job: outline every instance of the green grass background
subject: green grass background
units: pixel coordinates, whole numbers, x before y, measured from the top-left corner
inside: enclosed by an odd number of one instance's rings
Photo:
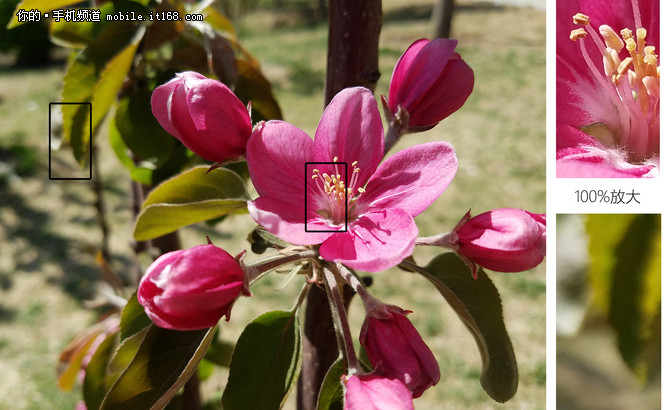
[[[101,239],[88,181],[49,181],[48,176],[48,102],[59,101],[64,69],[61,64],[34,70],[0,69],[0,329],[0,408],[27,409],[72,408],[81,394],[61,392],[56,385],[56,367],[61,349],[77,333],[93,322],[101,310],[87,309],[83,299],[94,299],[99,269],[93,259]],[[475,89],[463,108],[429,132],[405,136],[393,152],[420,143],[445,139],[454,146],[459,160],[458,174],[439,200],[416,219],[422,237],[448,231],[470,207],[474,215],[494,208],[516,207],[542,213],[545,209],[545,15],[543,11],[492,6],[483,3],[458,2],[452,35],[460,40],[457,50],[475,71]],[[506,405],[495,404],[479,387],[480,358],[472,337],[436,290],[420,277],[395,269],[375,275],[371,292],[384,301],[415,312],[409,316],[439,360],[443,380],[414,403],[417,409],[456,408],[494,408],[539,409],[545,406],[545,265],[521,274],[489,273],[501,294],[507,328],[515,347],[521,380],[516,397]],[[328,25],[302,19],[289,7],[279,14],[261,6],[235,18],[240,42],[260,61],[264,72],[273,84],[286,119],[313,135],[322,111]],[[128,276],[133,268],[129,182],[125,172],[111,152],[104,132],[99,141],[115,271]],[[380,41],[380,80],[375,94],[386,94],[393,66],[406,47],[419,37],[432,37],[429,3],[415,5],[407,0],[391,0],[384,3],[385,16]],[[279,289],[282,277],[274,277],[253,287],[254,298],[240,300],[233,310],[232,320],[222,327],[221,337],[233,342],[250,319],[269,309],[290,309],[303,278],[295,278],[285,289]],[[226,220],[214,227],[202,224],[183,230],[184,247],[203,243],[205,234],[234,254],[250,247],[242,240],[254,226],[246,216]],[[204,387],[209,397],[219,396],[226,382],[225,371],[207,380]],[[364,315],[360,301],[355,300],[350,311],[355,340]],[[414,254],[422,265],[440,250],[421,248]],[[293,408],[295,400],[289,399],[287,408]],[[140,262],[146,268],[150,257]]]

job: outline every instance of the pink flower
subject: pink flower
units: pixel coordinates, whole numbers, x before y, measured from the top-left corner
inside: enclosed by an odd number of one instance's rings
[[[244,273],[236,260],[225,251],[213,245],[208,244],[164,254],[154,261],[140,282],[138,293],[138,300],[151,320],[160,327],[176,330],[193,330],[212,327],[224,316],[229,319],[233,302],[242,294],[249,295],[244,279]]]
[[[413,218],[424,210],[446,189],[456,172],[457,162],[453,149],[448,143],[440,142],[418,145],[395,154],[382,164],[384,138],[382,125],[375,99],[370,91],[361,87],[342,90],[326,109],[319,123],[314,140],[293,125],[279,121],[270,121],[256,128],[248,144],[247,157],[251,179],[260,197],[248,204],[251,217],[273,234],[288,242],[304,245],[320,244],[319,253],[325,260],[341,262],[355,269],[376,272],[396,265],[412,253],[418,230]]]
[[[250,115],[246,107],[225,84],[194,72],[182,72],[167,83],[156,88],[151,97],[152,112],[163,128],[180,141],[190,150],[205,159],[216,162],[237,158],[244,155],[246,145],[252,130]]]
[[[403,383],[396,379],[389,379],[373,374],[359,376],[353,375],[348,377],[342,376],[342,380],[345,386],[344,410],[410,410],[414,408],[412,402],[412,397],[411,393]]]
[[[658,174],[659,154],[660,72],[659,53],[659,0],[565,0],[557,3],[557,176],[562,177],[653,177]]]
[[[396,306],[386,305],[380,303],[373,309],[369,310],[362,326],[359,341],[365,348],[371,363],[375,367],[375,372],[381,376],[402,381],[412,393],[414,398],[420,397],[425,390],[439,382],[440,374],[438,363],[430,349],[423,340],[415,328],[406,316],[409,311],[405,311]]]
[[[397,116],[400,106],[409,113],[409,127],[418,130],[431,128],[460,108],[472,92],[474,84],[474,75],[472,70],[455,51],[458,42],[454,39],[437,39],[430,41],[425,39],[415,41],[400,58],[395,66],[391,79],[388,102],[392,114]]]
[[[462,256],[481,267],[501,272],[518,272],[530,269],[536,266],[544,259],[546,252],[546,216],[512,208],[504,208],[486,212],[469,219],[469,212],[450,235],[451,247]]]

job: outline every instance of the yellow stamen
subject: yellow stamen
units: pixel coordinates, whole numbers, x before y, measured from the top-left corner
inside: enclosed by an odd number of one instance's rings
[[[578,13],[573,16],[573,20],[574,24],[581,25],[585,25],[589,24],[590,20],[588,16],[584,14],[580,13]]]
[[[575,41],[585,38],[587,35],[586,31],[582,28],[578,28],[580,29],[575,29],[571,31],[570,36],[570,40]]]

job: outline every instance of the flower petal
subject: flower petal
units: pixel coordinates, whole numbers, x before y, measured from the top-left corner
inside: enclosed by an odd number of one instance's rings
[[[357,180],[363,183],[372,175],[383,158],[384,144],[384,138],[383,127],[375,98],[368,89],[361,87],[346,88],[337,94],[326,108],[316,130],[314,142],[314,155],[315,161],[324,162],[332,162],[336,156],[339,161],[343,161],[351,165],[353,161],[358,161],[358,166],[361,170]],[[351,187],[355,190],[362,185],[357,184]]]
[[[304,204],[305,192],[305,163],[313,160],[313,142],[309,136],[298,128],[286,122],[280,121],[270,121],[258,126],[252,135],[247,146],[247,158],[251,180],[260,196],[268,196],[281,199],[287,202],[299,205]],[[300,206],[302,210],[304,216],[304,207]]]
[[[350,223],[347,232],[332,234],[321,246],[319,252],[324,259],[343,263],[352,268],[370,272],[378,272],[392,267],[400,263],[403,259],[412,254],[414,247],[414,243],[418,235],[418,229],[411,215],[400,209],[386,209],[369,212]]]
[[[399,208],[404,210],[414,217],[419,214],[435,201],[451,182],[457,170],[457,159],[452,146],[445,142],[434,142],[415,146],[396,153],[383,163],[369,181],[362,196],[359,205],[376,209],[393,208]]]
[[[276,198],[268,197],[261,197],[247,203],[248,209],[253,220],[264,227],[271,233],[281,239],[294,244],[303,245],[312,245],[321,243],[333,234],[329,232],[308,232],[305,228],[304,201],[299,204],[286,202]],[[308,220],[310,230],[315,228],[314,223],[319,221]]]

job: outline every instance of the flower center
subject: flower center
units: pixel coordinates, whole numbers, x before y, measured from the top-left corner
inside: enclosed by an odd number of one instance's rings
[[[629,154],[633,161],[642,161],[659,153],[660,68],[654,46],[646,44],[647,30],[641,26],[639,11],[636,0],[632,2],[636,27],[635,32],[627,28],[622,29],[619,36],[609,25],[600,25],[598,34],[590,23],[589,16],[579,13],[572,17],[574,23],[584,27],[573,30],[570,35],[570,39],[579,43],[582,56],[597,82],[597,86],[602,87],[615,106],[618,113],[619,124],[589,124],[581,129],[596,138],[609,147],[623,147]],[[603,63],[599,70],[587,52],[584,41],[587,37],[593,41],[602,55]]]
[[[345,181],[347,177],[346,164],[337,164],[339,158],[335,157],[333,160],[333,167],[331,175],[314,168],[312,178],[316,182],[317,190],[317,204],[319,207],[318,214],[329,220],[335,225],[340,225],[349,220],[355,219],[356,215],[354,213],[355,203],[366,190],[362,187],[358,187],[355,193],[354,191],[361,170],[357,167],[358,161],[351,162],[352,173],[348,185]],[[340,168],[343,168],[344,177],[340,172]]]

